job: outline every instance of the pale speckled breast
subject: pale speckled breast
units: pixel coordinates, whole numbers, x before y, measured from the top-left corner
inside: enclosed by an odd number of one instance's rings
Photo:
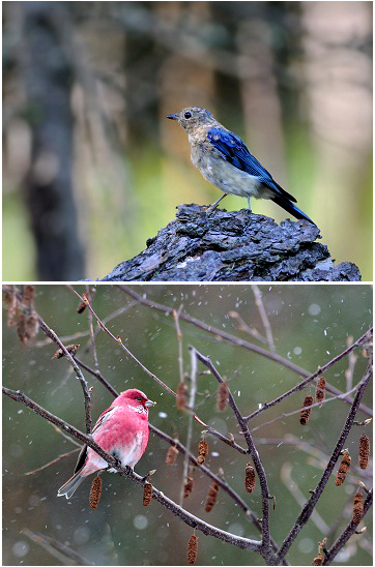
[[[218,151],[209,147],[207,142],[197,141],[190,138],[191,148],[191,160],[194,166],[198,168],[204,178],[224,192],[244,197],[252,197],[265,199],[270,198],[274,195],[274,191],[261,183],[256,177],[238,169],[224,159]]]

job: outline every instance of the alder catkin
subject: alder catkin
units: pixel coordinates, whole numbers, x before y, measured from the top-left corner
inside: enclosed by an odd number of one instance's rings
[[[179,451],[176,446],[170,446],[167,453],[165,462],[166,462],[167,465],[171,466],[175,464]]]
[[[315,394],[315,398],[317,403],[321,403],[324,401],[325,397],[326,380],[325,380],[324,376],[320,376],[318,380],[317,381]]]
[[[214,482],[210,485],[209,490],[207,496],[205,507],[205,512],[210,512],[216,503],[219,489],[219,485],[215,482]]]
[[[229,397],[229,395],[228,382],[225,380],[219,384],[217,392],[217,409],[220,411],[225,411],[228,405]]]
[[[152,497],[152,493],[153,489],[152,488],[152,484],[147,481],[146,481],[143,488],[143,504],[144,506],[148,506],[150,504]]]
[[[345,480],[350,467],[351,462],[351,458],[347,449],[346,448],[343,452],[343,457],[338,470],[335,482],[336,486],[338,486],[342,485]]]
[[[194,481],[191,475],[188,475],[185,481],[184,486],[184,499],[188,498],[192,492],[194,487]]]
[[[313,403],[313,396],[311,395],[307,395],[304,400],[303,405],[303,409],[301,409],[300,414],[300,424],[302,425],[306,425],[309,419],[311,413],[311,409],[310,407]]]
[[[190,565],[194,565],[196,561],[197,557],[198,549],[198,542],[197,537],[194,533],[189,539],[187,549],[187,556],[188,562]]]
[[[353,513],[352,517],[354,525],[358,525],[361,521],[363,517],[364,506],[363,497],[363,496],[361,492],[357,491],[354,496]]]
[[[76,355],[79,349],[80,345],[78,344],[70,344],[65,347],[69,354],[73,357]],[[65,356],[65,352],[62,349],[58,349],[55,354],[54,357],[54,358],[59,359]]]
[[[177,388],[176,394],[177,394],[176,398],[177,408],[180,412],[186,409],[188,401],[188,389],[187,384],[183,381],[181,382],[180,382]]]
[[[203,464],[205,460],[205,459],[209,452],[208,445],[205,439],[201,439],[198,444],[198,452],[197,463],[199,466]]]
[[[245,488],[248,493],[252,493],[255,487],[255,481],[256,477],[255,474],[255,470],[251,463],[248,463],[245,468],[245,480],[244,482]]]
[[[369,437],[365,434],[362,434],[359,441],[359,465],[361,469],[366,469],[368,465],[369,460],[370,448],[370,441]]]
[[[89,495],[89,502],[90,506],[92,509],[96,509],[100,500],[101,495],[102,491],[102,480],[100,476],[95,476],[97,477],[93,478]]]
[[[314,558],[313,562],[312,563],[313,566],[319,566],[323,565],[323,557],[321,553],[319,552],[318,556]]]

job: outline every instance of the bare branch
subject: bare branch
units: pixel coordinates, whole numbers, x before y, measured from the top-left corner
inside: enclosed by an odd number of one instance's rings
[[[107,462],[110,467],[116,469],[121,475],[129,478],[138,484],[143,486],[145,479],[128,467],[122,467],[119,463],[116,458],[104,451],[90,436],[86,435],[65,421],[52,414],[21,392],[2,387],[3,393],[14,400],[23,404],[45,419],[53,423],[74,437],[80,440],[92,449]],[[262,549],[262,544],[257,541],[233,535],[228,532],[219,529],[207,523],[183,509],[153,486],[153,498],[190,526],[201,531],[206,535],[210,535],[240,548],[256,552],[261,553]]]
[[[310,498],[304,506],[288,536],[284,541],[278,555],[280,560],[284,558],[299,533],[309,519],[326,485],[343,448],[352,426],[362,398],[369,382],[372,376],[372,369],[369,365],[361,381],[359,382],[356,394],[340,436],[327,465],[315,489],[313,490]]]

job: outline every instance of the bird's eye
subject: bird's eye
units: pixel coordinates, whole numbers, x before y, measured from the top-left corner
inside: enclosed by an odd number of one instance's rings
[[[185,112],[184,117],[186,119],[190,119],[192,115],[191,112]]]
[[[137,396],[136,399],[137,401],[141,402],[142,401],[142,397],[141,396]]]

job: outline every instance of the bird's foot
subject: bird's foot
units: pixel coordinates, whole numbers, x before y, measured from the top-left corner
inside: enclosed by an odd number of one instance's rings
[[[217,208],[219,204],[227,195],[227,193],[225,193],[211,205],[207,208],[206,213],[208,216]]]

